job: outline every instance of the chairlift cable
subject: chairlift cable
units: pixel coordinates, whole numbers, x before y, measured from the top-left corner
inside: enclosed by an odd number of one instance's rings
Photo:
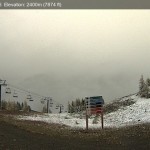
[[[40,98],[44,98],[45,96],[38,94],[34,92],[32,92],[28,90],[26,90],[22,88],[15,86],[11,84],[6,84],[9,86],[15,88],[15,91],[23,93],[31,93],[31,94],[39,97]],[[54,103],[59,103],[57,101],[52,99],[52,101],[50,98],[50,101]]]

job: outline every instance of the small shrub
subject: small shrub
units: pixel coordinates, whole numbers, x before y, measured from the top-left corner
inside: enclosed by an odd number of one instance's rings
[[[79,124],[77,120],[76,119],[75,124]]]
[[[94,124],[98,124],[98,120],[99,120],[98,116],[94,116],[96,117],[94,118],[92,123]]]
[[[71,119],[67,116],[63,117],[66,119]]]

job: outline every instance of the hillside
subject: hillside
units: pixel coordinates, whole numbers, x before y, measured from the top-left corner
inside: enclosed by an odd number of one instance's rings
[[[141,98],[135,95],[131,95],[120,99],[116,102],[123,104],[125,104],[125,102],[128,102],[128,105],[123,105],[116,110],[113,111],[109,113],[104,114],[104,127],[116,127],[116,128],[125,126],[132,125],[147,123],[150,123],[150,99],[147,99]],[[65,113],[63,114],[50,114],[31,116],[20,116],[19,119],[27,120],[31,120],[42,121],[50,123],[55,123],[64,124],[71,127],[72,128],[85,128],[85,116],[81,114],[69,114]],[[98,117],[96,125],[92,122],[95,118],[95,116],[90,116],[89,121],[89,128],[100,128],[100,123],[101,121]]]
[[[128,100],[130,100],[131,105],[127,106],[121,107],[116,111],[109,113],[105,115],[105,124],[106,126],[115,127],[125,126],[129,125],[133,125],[137,124],[146,123],[150,122],[150,99],[141,98],[135,95],[131,95],[133,96],[126,97],[122,99],[120,99],[120,102],[124,102]]]

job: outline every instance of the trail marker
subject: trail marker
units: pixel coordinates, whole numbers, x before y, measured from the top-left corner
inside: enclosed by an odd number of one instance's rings
[[[93,115],[93,114],[97,115],[101,114],[101,122],[102,130],[104,126],[103,123],[103,110],[104,100],[102,96],[94,96],[92,97],[85,97],[86,105],[86,130],[88,130],[88,119],[89,115]]]

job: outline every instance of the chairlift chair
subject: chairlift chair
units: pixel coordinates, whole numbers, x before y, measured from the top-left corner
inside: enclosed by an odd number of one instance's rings
[[[8,86],[8,88],[6,88],[5,93],[10,94],[11,94],[11,90]]]
[[[32,99],[32,98],[28,100],[30,101],[35,101]]]
[[[14,90],[13,97],[17,98],[18,96],[18,95]]]
[[[27,95],[27,99],[30,99],[28,100],[32,99],[31,95],[29,95],[31,94]]]
[[[48,99],[45,98],[42,100],[46,101]]]
[[[57,105],[55,109],[58,109],[59,107]]]
[[[34,101],[31,95],[28,95],[27,98],[29,101]]]

